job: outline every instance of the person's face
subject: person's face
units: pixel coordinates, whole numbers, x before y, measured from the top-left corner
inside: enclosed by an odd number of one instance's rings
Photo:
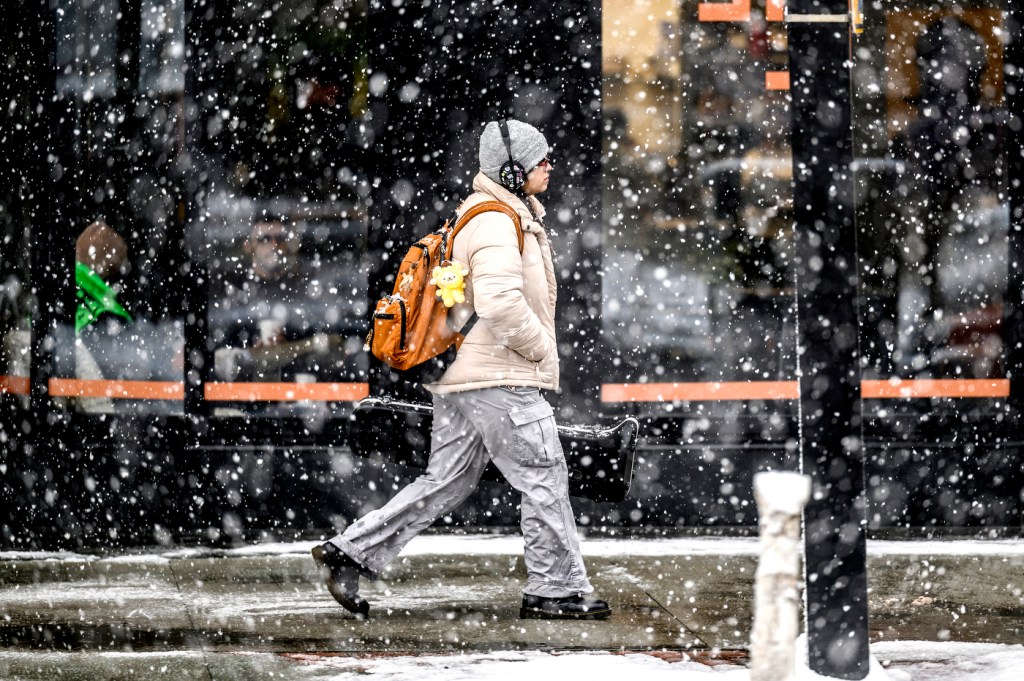
[[[523,189],[527,195],[532,195],[542,193],[548,189],[551,171],[554,166],[546,156],[539,164],[528,173]]]
[[[247,249],[252,257],[253,269],[258,276],[266,278],[272,278],[279,275],[291,265],[292,254],[291,241],[292,237],[285,224],[278,222],[259,222],[253,228]]]

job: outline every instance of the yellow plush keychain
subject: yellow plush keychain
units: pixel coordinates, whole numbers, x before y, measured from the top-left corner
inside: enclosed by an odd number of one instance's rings
[[[465,278],[469,273],[468,268],[464,269],[460,262],[454,261],[449,261],[433,269],[430,284],[437,286],[436,295],[441,298],[444,305],[450,309],[454,304],[465,302],[464,290],[465,286]]]

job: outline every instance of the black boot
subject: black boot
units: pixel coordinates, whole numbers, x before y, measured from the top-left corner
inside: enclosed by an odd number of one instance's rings
[[[520,615],[520,619],[576,619],[587,620],[604,619],[610,616],[611,608],[607,603],[599,599],[587,598],[582,595],[563,597],[546,597],[524,594]]]
[[[324,575],[329,592],[339,604],[362,619],[368,618],[369,603],[358,594],[358,581],[361,573],[368,575],[368,571],[333,544],[328,542],[311,549],[312,557]]]

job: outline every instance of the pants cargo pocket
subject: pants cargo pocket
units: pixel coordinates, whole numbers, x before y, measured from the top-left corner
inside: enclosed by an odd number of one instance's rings
[[[510,409],[508,413],[514,425],[512,446],[514,455],[522,465],[533,467],[548,467],[556,465],[560,461],[561,450],[557,441],[557,433],[552,407],[545,400],[532,404]]]

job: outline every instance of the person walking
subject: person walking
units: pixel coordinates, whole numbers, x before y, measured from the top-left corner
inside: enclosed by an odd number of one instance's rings
[[[436,382],[425,386],[432,394],[434,413],[428,471],[404,488],[383,507],[366,515],[338,535],[312,549],[313,558],[323,572],[330,593],[345,608],[361,617],[369,616],[369,603],[358,594],[360,576],[375,579],[413,537],[462,503],[476,487],[490,460],[521,496],[521,519],[527,575],[519,617],[543,619],[606,619],[612,612],[607,602],[587,595],[593,592],[584,564],[568,493],[568,473],[552,410],[539,391],[558,389],[559,373],[555,327],[556,282],[542,205],[535,196],[547,190],[553,168],[545,136],[533,126],[515,119],[488,122],[479,139],[480,171],[473,180],[473,192],[458,209],[459,215],[480,202],[497,200],[513,208],[520,215],[525,241],[521,252],[513,220],[500,212],[485,212],[470,220],[454,241],[453,259],[469,267],[464,301],[449,311],[449,325],[459,330],[475,311],[479,318],[467,334],[454,362]]]

